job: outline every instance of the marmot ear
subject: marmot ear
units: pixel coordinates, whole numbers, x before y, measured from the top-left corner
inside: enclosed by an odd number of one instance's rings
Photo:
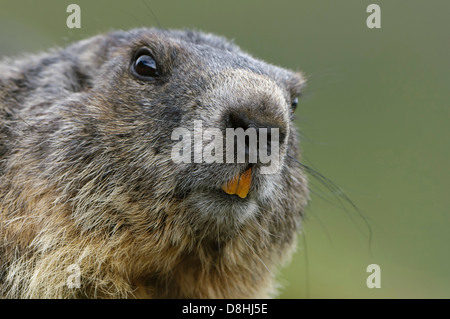
[[[303,73],[299,72],[291,72],[291,73],[286,82],[287,87],[288,87],[291,92],[292,96],[300,96],[303,90],[306,85],[306,78]]]
[[[295,87],[300,89],[300,91],[303,89],[306,84],[306,79],[305,75],[301,72],[293,72],[293,76],[291,80],[292,81],[291,85]]]

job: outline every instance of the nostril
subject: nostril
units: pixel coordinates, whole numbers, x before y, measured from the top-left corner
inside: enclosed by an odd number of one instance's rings
[[[236,129],[237,128],[241,128],[245,130],[249,128],[249,127],[253,127],[257,128],[254,122],[249,119],[246,114],[241,112],[237,112],[237,113],[234,112],[229,114],[227,119],[227,123],[226,123],[228,128],[232,128]]]
[[[284,130],[279,128],[276,122],[271,120],[266,117],[257,117],[257,116],[250,118],[245,112],[235,111],[227,114],[224,120],[226,128],[236,129],[241,128],[245,133],[250,128],[254,128],[256,135],[255,145],[250,145],[250,134],[244,133],[245,145],[245,155],[249,156],[250,149],[254,149],[259,150],[261,146],[260,134],[262,134],[261,129],[264,129],[265,133],[266,148],[268,156],[270,156],[273,148],[272,143],[279,143],[278,146],[283,144],[286,136]],[[271,141],[274,134],[274,129],[278,129],[278,141]],[[235,134],[235,143],[237,143],[237,137]]]
[[[226,122],[226,127],[236,129],[240,128],[246,131],[250,128],[254,128],[256,135],[256,147],[258,147],[258,126],[254,121],[250,120],[246,114],[242,112],[233,112],[228,115]],[[249,156],[250,150],[250,138],[249,134],[244,136],[245,142],[245,156]],[[235,139],[235,143],[237,142]]]

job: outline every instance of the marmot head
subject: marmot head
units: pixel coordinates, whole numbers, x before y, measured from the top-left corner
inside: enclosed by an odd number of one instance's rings
[[[70,224],[71,237],[108,238],[110,244],[125,233],[137,248],[134,272],[141,272],[139,280],[156,283],[156,272],[176,286],[168,277],[176,265],[182,265],[187,273],[189,267],[205,270],[210,262],[218,272],[226,263],[255,273],[269,271],[291,250],[308,197],[306,179],[299,163],[298,135],[292,119],[304,81],[302,75],[255,59],[224,38],[199,32],[150,29],[137,29],[126,32],[116,32],[88,39],[34,60],[20,70],[29,88],[14,113],[22,118],[8,134],[13,143],[7,147],[7,163],[3,169],[10,179],[9,189],[22,187],[34,201],[22,209],[31,211],[43,195],[52,198],[46,213],[46,229],[58,230],[49,226],[55,218],[55,225]],[[227,138],[227,129],[256,132],[252,138],[250,133],[240,142],[238,137]],[[266,163],[258,156],[251,161],[251,150],[264,151],[275,162]],[[65,212],[53,218],[55,206]],[[179,296],[190,296],[174,288]],[[145,280],[145,266],[151,274]],[[235,141],[238,147],[230,146],[229,141]],[[117,250],[126,245],[121,240]],[[173,257],[165,256],[171,248]],[[40,228],[34,236],[43,235]],[[165,266],[151,266],[151,262]]]

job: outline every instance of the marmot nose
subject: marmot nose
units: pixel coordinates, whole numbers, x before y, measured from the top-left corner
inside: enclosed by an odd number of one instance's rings
[[[284,125],[281,125],[274,120],[273,121],[267,120],[267,117],[264,118],[256,116],[249,116],[245,113],[241,111],[231,111],[225,118],[225,128],[231,128],[235,129],[242,128],[245,132],[248,129],[254,129],[256,133],[257,145],[253,145],[258,149],[260,148],[260,129],[265,127],[266,131],[267,150],[270,154],[272,146],[272,143],[278,143],[278,146],[280,146],[284,143],[286,136],[286,129]],[[245,154],[248,155],[251,146],[249,143],[251,142],[250,138],[246,134],[245,139]],[[278,129],[278,140],[272,140],[272,134],[274,129]]]

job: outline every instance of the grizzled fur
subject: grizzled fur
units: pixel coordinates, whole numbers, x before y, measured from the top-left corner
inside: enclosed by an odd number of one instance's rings
[[[0,64],[0,296],[6,298],[178,298],[241,298],[274,296],[276,286],[273,281],[277,266],[286,261],[293,249],[308,196],[306,180],[298,161],[298,137],[292,121],[291,100],[299,94],[304,81],[301,75],[254,59],[224,38],[199,32],[137,29],[102,35],[42,54],[3,60]],[[246,199],[225,194],[220,186],[244,170],[246,164],[176,164],[170,157],[172,146],[171,133],[177,127],[193,128],[193,120],[203,120],[203,126],[225,130],[226,115],[237,109],[250,118],[279,127],[286,137],[281,148],[281,166],[276,174],[260,175],[257,165],[253,170],[252,189]],[[161,77],[153,81],[142,81],[129,71],[134,55],[141,47],[149,48],[159,65]],[[68,266],[78,264],[81,271],[81,287],[67,287]]]

